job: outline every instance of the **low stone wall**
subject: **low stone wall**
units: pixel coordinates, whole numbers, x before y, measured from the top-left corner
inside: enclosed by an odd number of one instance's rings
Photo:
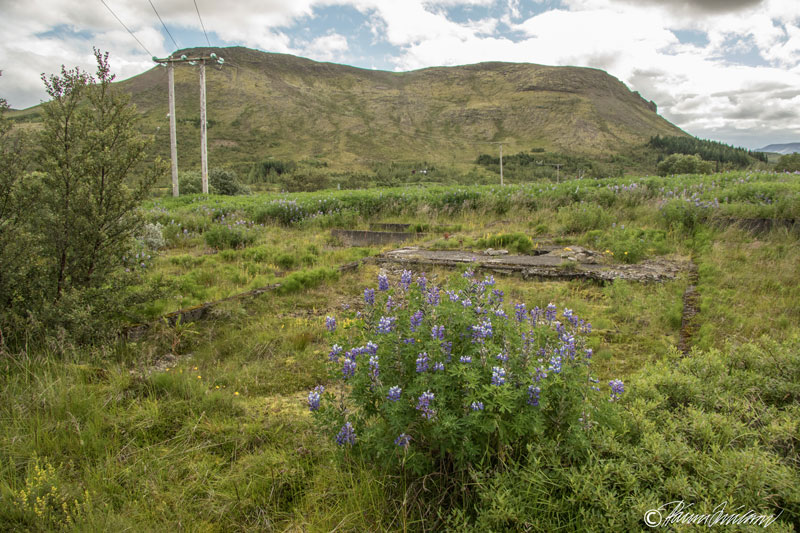
[[[354,230],[334,229],[330,231],[332,236],[339,239],[348,246],[380,246],[388,244],[392,244],[401,243],[416,239],[426,234],[421,234],[406,232],[384,231]]]

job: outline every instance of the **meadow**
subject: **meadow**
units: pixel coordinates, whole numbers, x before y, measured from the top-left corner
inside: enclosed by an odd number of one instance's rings
[[[154,197],[142,207],[150,229],[126,263],[143,287],[158,287],[158,297],[130,310],[129,322],[152,324],[142,337],[88,347],[54,336],[37,349],[14,351],[0,344],[2,432],[0,436],[0,527],[5,530],[376,531],[570,531],[643,530],[645,512],[678,499],[694,504],[694,512],[710,512],[719,504],[780,516],[770,529],[794,532],[800,525],[800,263],[800,175],[741,171],[721,174],[549,181],[504,186],[432,186],[224,196]],[[582,347],[592,351],[592,370],[600,389],[596,420],[585,429],[574,419],[565,433],[537,433],[520,448],[497,446],[502,458],[470,462],[457,486],[438,470],[421,474],[357,446],[340,446],[309,409],[309,392],[319,385],[335,391],[341,371],[331,363],[331,316],[346,339],[368,324],[365,294],[384,274],[394,296],[405,298],[402,268],[382,270],[368,259],[392,247],[350,247],[331,236],[330,228],[366,229],[374,222],[410,224],[421,231],[411,244],[440,249],[502,248],[523,253],[540,245],[581,246],[600,251],[608,265],[672,258],[691,266],[675,280],[661,283],[524,280],[496,275],[510,317],[518,303],[543,310],[552,302],[592,324]],[[160,318],[163,314],[264,287],[272,288],[256,298],[221,302],[204,320],[169,324]],[[455,287],[463,272],[434,268],[411,274],[431,285]],[[695,285],[696,314],[686,316],[687,287]],[[624,381],[624,393],[608,402],[610,381]],[[677,349],[683,337],[689,345],[685,353]],[[358,261],[357,269],[338,269]]]

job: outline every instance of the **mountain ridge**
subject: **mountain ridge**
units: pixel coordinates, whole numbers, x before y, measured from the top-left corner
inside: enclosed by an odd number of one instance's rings
[[[181,49],[172,56],[215,53],[226,60],[224,66],[207,67],[208,146],[211,164],[246,164],[269,158],[318,161],[339,168],[367,167],[374,162],[421,161],[458,165],[472,163],[479,154],[497,150],[488,143],[503,141],[506,153],[537,148],[597,157],[610,157],[646,143],[654,135],[688,135],[655,112],[655,106],[604,71],[586,67],[555,67],[530,63],[487,62],[461,66],[431,67],[405,72],[379,71],[238,47],[218,48]],[[168,158],[167,69],[158,66],[117,84],[130,95],[143,117],[142,131],[156,134],[158,154]],[[175,70],[179,157],[184,167],[199,163],[199,89],[197,67],[181,64]]]

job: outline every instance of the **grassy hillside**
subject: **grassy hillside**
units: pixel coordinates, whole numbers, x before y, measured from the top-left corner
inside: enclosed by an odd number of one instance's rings
[[[506,141],[506,154],[536,148],[594,156],[617,153],[646,142],[653,135],[684,135],[682,131],[658,115],[650,104],[613,77],[597,69],[492,62],[456,67],[439,67],[400,73],[368,70],[236,47],[213,50],[225,59],[225,66],[207,69],[209,145],[211,164],[244,163],[270,157],[297,160],[316,158],[338,168],[365,167],[375,161],[425,161],[458,165],[472,163],[479,154],[497,150],[486,142]],[[157,67],[120,83],[144,115],[144,130],[158,134],[160,155],[168,156],[167,69]],[[199,159],[199,88],[197,67],[183,65],[176,69],[176,89],[179,151],[183,168],[197,166]],[[212,49],[197,48],[179,53],[210,53]]]

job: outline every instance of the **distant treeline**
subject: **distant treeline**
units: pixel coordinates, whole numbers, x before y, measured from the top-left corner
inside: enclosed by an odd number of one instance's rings
[[[717,162],[734,166],[738,168],[744,168],[753,163],[753,159],[761,161],[768,162],[767,154],[728,145],[720,142],[681,136],[663,136],[656,135],[648,141],[649,146],[660,151],[665,155],[677,154],[698,155],[704,160]]]

